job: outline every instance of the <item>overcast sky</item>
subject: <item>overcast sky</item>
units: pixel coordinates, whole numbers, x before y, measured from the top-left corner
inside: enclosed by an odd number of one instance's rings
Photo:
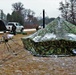
[[[46,15],[47,16],[52,17],[56,17],[60,16],[60,11],[58,10],[59,6],[59,2],[64,1],[66,0],[1,0],[0,3],[0,9],[2,9],[5,14],[10,13],[11,15],[12,9],[12,4],[17,2],[21,2],[24,6],[24,8],[33,10],[35,12],[35,16],[42,16],[42,12],[44,8],[45,9]]]

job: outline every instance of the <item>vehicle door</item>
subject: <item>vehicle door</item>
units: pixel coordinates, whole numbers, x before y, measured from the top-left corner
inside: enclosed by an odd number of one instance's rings
[[[19,23],[16,23],[16,31],[19,32],[20,32],[21,28]]]

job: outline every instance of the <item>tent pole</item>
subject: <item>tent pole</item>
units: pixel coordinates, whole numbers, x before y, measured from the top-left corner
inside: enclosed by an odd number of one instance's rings
[[[43,8],[43,28],[45,28],[45,10]]]

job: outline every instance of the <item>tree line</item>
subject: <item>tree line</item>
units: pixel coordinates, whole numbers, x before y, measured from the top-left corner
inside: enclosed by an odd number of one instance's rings
[[[29,21],[30,23],[30,21],[34,21],[37,22],[36,18],[34,16],[35,12],[30,9],[25,9],[23,4],[20,2],[12,4],[12,6],[13,10],[11,14],[8,13],[7,16],[7,21],[10,22],[8,21],[13,22],[18,22],[22,24],[22,25]]]
[[[13,22],[18,22],[23,25],[24,25],[35,24],[33,25],[37,24],[38,25],[42,25],[43,23],[42,22],[42,18],[40,19],[37,17],[35,17],[35,12],[33,10],[29,9],[25,9],[23,4],[20,2],[16,2],[18,3],[13,3],[12,6],[13,10],[11,14],[8,13],[7,16],[7,22],[10,22],[8,21]],[[53,20],[55,18],[44,17],[46,18],[46,23],[45,21],[46,24]]]

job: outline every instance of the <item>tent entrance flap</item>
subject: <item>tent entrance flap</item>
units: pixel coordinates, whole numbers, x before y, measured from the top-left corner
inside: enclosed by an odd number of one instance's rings
[[[7,30],[5,25],[3,21],[1,19],[0,22],[0,31],[2,31]]]

